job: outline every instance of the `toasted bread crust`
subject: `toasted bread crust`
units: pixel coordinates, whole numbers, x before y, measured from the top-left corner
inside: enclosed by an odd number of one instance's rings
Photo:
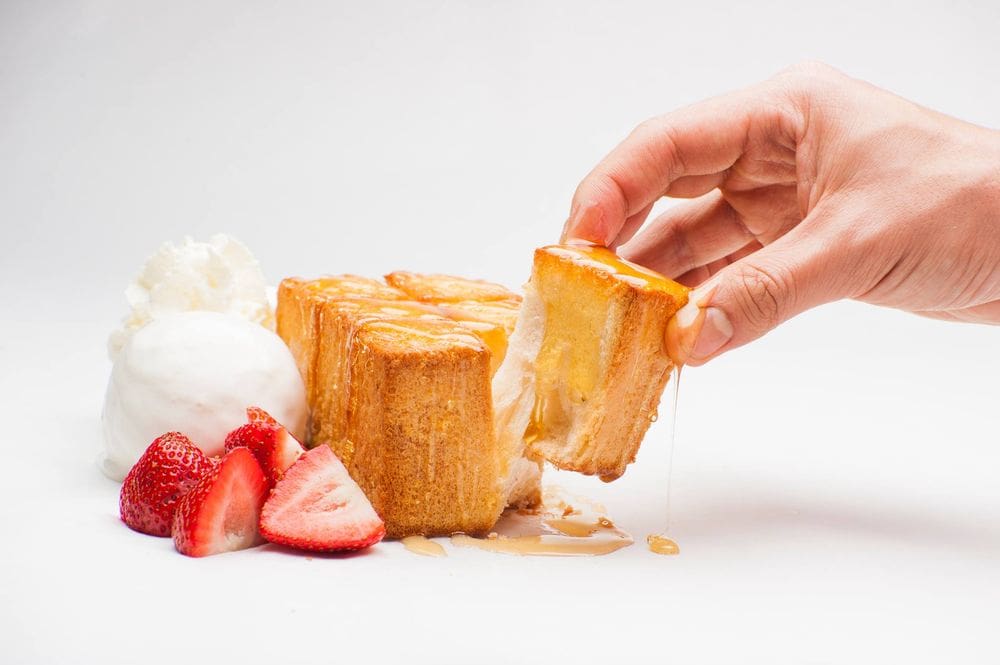
[[[507,495],[501,474],[511,464],[503,459],[493,431],[491,376],[503,355],[520,298],[497,285],[458,278],[401,273],[410,292],[376,281],[349,275],[318,280],[285,279],[279,288],[278,331],[290,348],[307,383],[310,411],[309,444],[330,444],[386,522],[388,537],[458,533],[483,534],[491,528],[505,505],[534,506],[541,500],[539,462],[523,463],[516,494]],[[474,299],[482,294],[488,302]]]
[[[492,404],[489,386],[489,353],[478,339],[451,322],[425,322],[427,333],[452,335],[450,341],[422,349],[420,342],[387,339],[383,322],[362,325],[351,350],[352,383],[346,441],[342,445],[332,441],[334,448],[351,446],[348,467],[380,515],[386,515],[388,537],[401,537],[412,534],[445,535],[459,531],[481,535],[492,527],[505,504],[499,489],[499,458],[492,432]],[[414,323],[406,322],[406,331],[414,330]]]
[[[411,299],[441,303],[467,301],[480,301],[507,300],[518,297],[502,285],[485,281],[438,274],[423,274],[404,271],[395,271],[384,276],[389,285],[406,293]]]

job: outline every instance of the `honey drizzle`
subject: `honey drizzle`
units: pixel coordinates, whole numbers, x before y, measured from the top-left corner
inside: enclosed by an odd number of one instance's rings
[[[667,467],[666,492],[665,526],[661,534],[651,534],[647,536],[647,543],[651,552],[658,554],[674,555],[679,553],[679,547],[674,541],[666,536],[670,529],[672,517],[672,489],[673,461],[676,439],[677,408],[682,365],[676,364],[672,372],[673,385],[672,416]]]
[[[684,289],[661,274],[634,263],[629,262],[619,257],[611,250],[605,247],[593,245],[563,245],[546,247],[546,250],[554,254],[566,257],[579,263],[589,265],[605,272],[609,272],[614,275],[629,283],[642,288],[665,291],[672,294],[683,293]]]

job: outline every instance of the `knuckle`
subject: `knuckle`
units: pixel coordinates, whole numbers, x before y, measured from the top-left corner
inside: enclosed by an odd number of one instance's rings
[[[806,60],[795,64],[781,71],[770,80],[771,84],[787,92],[793,97],[803,95],[812,96],[833,85],[841,75],[838,70],[820,61]]]
[[[678,174],[688,173],[688,170],[683,162],[683,155],[678,147],[679,143],[679,137],[674,126],[668,123],[663,126],[660,131],[664,151],[670,163],[674,165],[674,172]]]
[[[672,265],[677,266],[684,272],[695,266],[694,255],[687,235],[674,225],[664,229],[662,234],[663,242],[658,243],[658,247],[666,247],[672,261]]]
[[[817,60],[804,60],[790,66],[779,72],[778,76],[786,76],[794,78],[800,78],[811,79],[831,77],[837,73],[837,70],[824,62]]]
[[[657,164],[663,166],[672,166],[672,170],[676,173],[682,173],[686,172],[682,159],[682,155],[678,147],[678,134],[675,126],[671,123],[669,114],[650,118],[640,123],[634,129],[631,134],[632,138],[636,139],[635,144],[642,147],[647,152],[645,162],[651,164]]]
[[[654,135],[660,131],[662,120],[658,117],[653,117],[645,119],[641,122],[633,129],[632,134],[634,136],[644,137]]]
[[[783,320],[784,314],[788,309],[788,302],[792,294],[792,280],[785,270],[774,267],[767,268],[749,263],[741,269],[737,275],[739,287],[736,291],[736,301],[743,318],[755,332],[762,332],[771,329]]]

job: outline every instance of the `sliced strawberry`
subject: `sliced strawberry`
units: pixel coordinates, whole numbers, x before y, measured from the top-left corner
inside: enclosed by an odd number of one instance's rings
[[[350,477],[346,469],[328,446],[320,446],[303,454],[275,486],[261,513],[260,532],[269,541],[307,550],[324,551],[355,550],[367,547],[381,540],[385,533],[385,526],[358,485]]]
[[[261,542],[258,532],[260,511],[268,492],[266,479],[253,454],[245,448],[237,448],[225,455],[214,471],[202,479],[179,501],[173,522],[172,533],[176,549],[186,555],[197,557],[238,550],[251,547]]]
[[[299,457],[305,451],[300,443],[282,426],[261,409],[251,406],[247,411],[250,422],[230,432],[225,441],[225,448],[227,452],[239,447],[247,447],[257,458],[271,488],[282,477],[285,472]]]
[[[169,536],[177,502],[185,493],[214,468],[216,462],[208,457],[183,434],[176,432],[169,432],[154,440],[125,477],[120,493],[120,517],[131,529],[156,536]]]

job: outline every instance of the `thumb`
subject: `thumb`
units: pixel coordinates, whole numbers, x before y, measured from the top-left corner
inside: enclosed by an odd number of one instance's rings
[[[755,340],[790,318],[812,307],[844,297],[848,291],[847,282],[852,271],[844,269],[835,253],[828,250],[822,242],[796,242],[790,237],[793,233],[723,269],[690,293],[688,302],[667,325],[666,344],[670,358],[681,364],[699,365],[724,352]]]

